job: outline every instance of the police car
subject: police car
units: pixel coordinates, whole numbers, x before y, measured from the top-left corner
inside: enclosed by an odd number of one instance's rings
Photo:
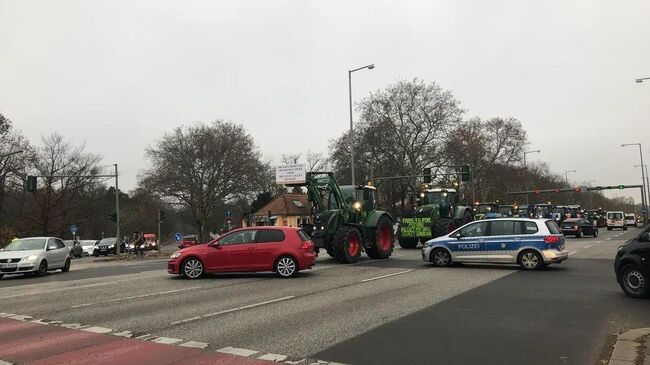
[[[493,263],[517,264],[524,270],[536,270],[541,269],[552,263],[560,263],[568,258],[564,237],[556,223],[551,219],[507,218],[497,218],[488,220],[474,221],[446,235],[427,241],[422,251],[422,259],[437,266],[447,266],[460,262]]]

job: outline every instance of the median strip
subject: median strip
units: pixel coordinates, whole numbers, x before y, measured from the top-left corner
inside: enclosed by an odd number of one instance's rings
[[[407,273],[414,271],[414,269],[409,269],[411,270],[407,270],[390,274],[380,276],[362,280],[361,282],[367,282],[381,279],[390,277]]]
[[[238,307],[229,309],[207,314],[189,318],[177,321],[171,322],[171,325],[183,324],[186,323],[191,322],[205,318],[226,314],[238,311],[252,308],[274,303],[291,299],[295,298],[295,296],[287,296],[284,297],[266,301],[248,305]]]

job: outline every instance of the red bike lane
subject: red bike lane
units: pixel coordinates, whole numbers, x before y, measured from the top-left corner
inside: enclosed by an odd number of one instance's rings
[[[106,334],[99,334],[76,329],[72,329],[5,318],[0,318],[0,359],[11,363],[53,365],[57,364],[92,365],[159,365],[176,364],[199,365],[232,365],[237,364],[254,365],[270,364],[268,361],[169,345],[150,342]]]

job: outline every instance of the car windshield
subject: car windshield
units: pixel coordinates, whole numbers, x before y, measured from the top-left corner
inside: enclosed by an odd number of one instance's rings
[[[114,244],[116,242],[116,238],[104,238],[97,244],[100,245],[107,245]]]
[[[47,239],[43,238],[27,238],[25,239],[21,239],[13,240],[9,245],[5,247],[4,251],[18,251],[39,250],[43,250]]]
[[[611,219],[616,219],[618,220],[623,219],[623,214],[621,213],[608,213],[608,218]]]

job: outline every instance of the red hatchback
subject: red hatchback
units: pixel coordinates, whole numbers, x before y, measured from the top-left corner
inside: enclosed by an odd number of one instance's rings
[[[299,229],[286,227],[252,227],[234,230],[206,244],[200,244],[182,249],[172,254],[168,263],[168,273],[173,274],[179,274],[190,279],[196,279],[207,273],[238,272],[256,272],[273,271],[282,277],[290,277],[295,275],[298,271],[311,268],[316,263],[316,256],[313,243],[305,233]]]

